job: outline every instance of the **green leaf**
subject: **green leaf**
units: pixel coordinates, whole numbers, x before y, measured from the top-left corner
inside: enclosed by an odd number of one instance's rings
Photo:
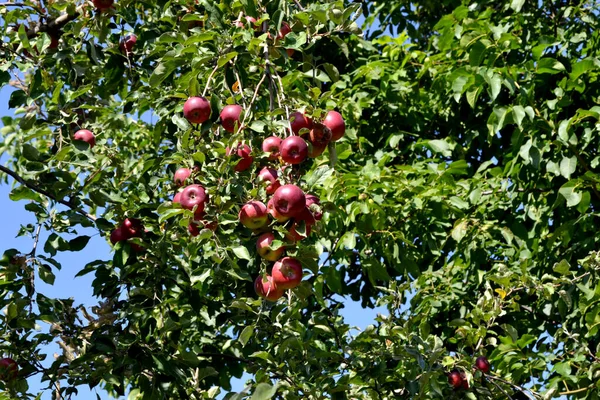
[[[55,276],[51,269],[48,265],[40,265],[38,269],[38,272],[41,280],[46,283],[50,285],[53,285],[55,281]]]
[[[269,400],[275,395],[277,390],[277,386],[272,386],[266,383],[259,383],[256,388],[250,400]]]
[[[467,221],[462,221],[458,222],[458,220],[451,233],[452,238],[456,241],[459,242],[463,239],[466,234],[468,225]]]
[[[222,67],[238,55],[238,53],[234,51],[231,52],[226,54],[226,55],[219,57],[217,64],[220,69]]]
[[[153,72],[149,80],[150,87],[157,87],[178,68],[184,61],[182,60],[180,61],[170,60],[168,61],[159,63]]]
[[[356,235],[353,231],[349,231],[342,235],[342,236],[339,241],[337,247],[337,249],[344,248],[351,250],[355,248],[356,246]]]
[[[236,257],[240,259],[247,260],[251,260],[250,254],[249,253],[246,247],[240,246],[236,246],[238,247],[233,247],[232,250]]]
[[[40,154],[38,150],[34,147],[31,145],[27,143],[26,142],[23,146],[22,153],[24,158],[30,161],[39,161],[40,159]]]
[[[560,62],[553,58],[547,57],[540,59],[537,65],[537,74],[541,74],[545,73],[554,74],[561,72],[565,70],[565,66]]]
[[[31,200],[35,201],[39,203],[46,203],[42,199],[41,195],[25,186],[17,186],[10,192],[9,197],[12,201],[27,200]]]
[[[238,339],[242,346],[243,347],[244,347],[252,336],[254,332],[255,328],[255,326],[246,326],[240,334]]]
[[[523,5],[524,5],[525,1],[526,0],[512,0],[510,6],[515,12],[520,12]]]
[[[578,180],[571,180],[566,183],[559,189],[559,193],[566,199],[568,207],[573,207],[578,205],[582,199],[582,193],[575,191],[575,190],[578,185]]]
[[[568,261],[564,259],[562,259],[562,260],[554,265],[553,270],[553,271],[562,275],[568,275],[570,272],[570,265]]]
[[[87,236],[83,235],[69,241],[69,250],[72,251],[79,251],[86,247],[90,239],[90,236]]]
[[[560,171],[561,175],[567,179],[570,179],[571,175],[576,171],[577,161],[577,160],[576,156],[573,156],[569,158],[564,156],[560,163]]]

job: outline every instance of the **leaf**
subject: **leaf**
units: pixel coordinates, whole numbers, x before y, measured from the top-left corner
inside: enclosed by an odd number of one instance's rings
[[[356,246],[356,237],[354,232],[350,231],[348,231],[341,237],[338,243],[337,248],[337,249],[341,248],[345,248],[351,250],[355,248]]]
[[[41,280],[46,283],[50,285],[53,285],[55,281],[55,276],[51,269],[48,265],[40,265],[38,271]]]
[[[524,118],[526,114],[525,109],[521,106],[518,105],[513,107],[512,111],[514,116],[514,119],[518,126],[521,127]]]
[[[34,147],[31,145],[27,143],[26,142],[23,146],[22,153],[24,158],[30,161],[39,161],[40,159],[40,154],[38,150]]]
[[[261,383],[257,385],[257,386],[250,400],[268,400],[272,398],[275,394],[277,390],[277,386],[272,386],[266,383]]]
[[[512,0],[510,6],[515,12],[520,12],[523,5],[524,5],[525,1],[526,0]]]
[[[575,180],[571,180],[566,183],[559,189],[559,193],[566,199],[568,207],[573,207],[579,204],[582,198],[582,194],[580,192],[576,192],[575,189],[579,182]]]
[[[571,175],[576,171],[577,161],[577,160],[576,156],[574,156],[569,158],[564,156],[560,163],[560,171],[561,175],[567,179],[570,179]]]
[[[238,53],[234,51],[231,52],[226,54],[226,55],[219,57],[217,64],[220,69],[222,67],[238,55]]]
[[[570,76],[571,79],[574,80],[578,79],[581,75],[595,68],[596,66],[593,60],[589,59],[585,59],[576,63],[572,66],[572,70]]]
[[[539,60],[537,64],[537,73],[540,74],[546,73],[555,74],[565,70],[565,66],[560,62],[553,58],[549,57],[546,57]]]
[[[69,250],[72,251],[79,251],[86,247],[90,239],[90,236],[82,235],[84,236],[79,236],[69,241]]]
[[[553,270],[553,271],[562,275],[568,275],[570,271],[570,265],[568,261],[564,259],[562,259],[562,260],[554,265]]]
[[[244,347],[252,336],[255,329],[255,327],[253,326],[246,326],[240,334],[238,339],[242,346],[243,347]]]
[[[175,71],[180,64],[184,62],[184,61],[169,60],[169,61],[159,63],[153,72],[149,80],[150,86],[155,87],[159,86],[163,81]]]
[[[452,154],[451,150],[454,149],[455,145],[451,144],[444,140],[430,140],[426,142],[426,144],[432,151],[436,153],[440,153],[444,156],[449,158]]]
[[[466,234],[467,230],[467,225],[468,227],[467,221],[460,221],[459,223],[455,224],[455,225],[451,233],[452,238],[456,241],[459,242],[463,239]]]
[[[237,247],[232,248],[233,253],[240,259],[247,260],[251,260],[251,258],[249,253],[246,247],[241,246],[237,246]]]

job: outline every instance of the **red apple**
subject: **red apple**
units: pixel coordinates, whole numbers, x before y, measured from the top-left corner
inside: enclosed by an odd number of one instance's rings
[[[305,208],[305,203],[306,201],[304,192],[297,186],[292,184],[288,184],[282,186],[275,191],[273,198],[273,206],[278,213],[285,217],[293,217],[302,213]]]
[[[50,37],[51,41],[49,47],[47,48],[54,49],[58,48],[59,44],[59,37],[51,34]]]
[[[97,10],[100,11],[106,10],[111,8],[113,6],[114,0],[93,0],[93,3]]]
[[[120,43],[119,47],[121,51],[121,52],[126,54],[131,53],[137,41],[137,36],[134,34],[127,34]]]
[[[216,221],[203,221],[204,225],[204,228],[208,229],[214,232],[215,231],[217,230],[218,226],[218,222]]]
[[[340,139],[344,135],[345,131],[345,124],[344,120],[339,112],[335,111],[329,111],[324,120],[323,123],[326,126],[331,130],[332,135],[331,140],[336,141]]]
[[[11,358],[5,357],[0,359],[0,380],[6,382],[12,381],[17,378],[18,372],[18,364]]]
[[[197,206],[195,213],[196,216],[201,215],[204,211],[205,206],[208,197],[204,188],[197,184],[193,184],[188,186],[181,192],[180,196],[179,201],[183,208],[190,210],[192,210]]]
[[[260,257],[266,260],[271,261],[277,261],[283,254],[285,250],[283,246],[276,249],[272,249],[271,245],[275,239],[274,234],[269,232],[261,235],[258,239],[256,245],[257,251]]]
[[[189,97],[184,104],[183,111],[184,116],[190,123],[195,124],[199,124],[203,123],[209,119],[211,114],[211,109],[209,101],[203,97]]]
[[[265,276],[261,275],[256,278],[254,285],[255,291],[257,295],[267,300],[272,301],[276,301],[283,296],[284,291],[276,287],[270,275]]]
[[[308,146],[305,140],[298,136],[290,136],[285,139],[281,142],[280,149],[280,154],[283,161],[290,164],[299,164],[307,158],[308,154]]]
[[[263,202],[257,201],[250,201],[244,205],[241,209],[239,213],[239,218],[241,223],[245,226],[250,229],[257,229],[263,227],[268,221],[268,217],[267,208]]]
[[[234,154],[241,158],[238,162],[234,168],[235,171],[240,172],[244,171],[250,168],[253,162],[253,157],[249,154],[251,154],[251,148],[247,145],[238,145],[236,152],[228,147],[226,149],[226,154],[229,156]]]
[[[76,131],[73,137],[75,139],[73,140],[78,140],[83,141],[89,144],[90,148],[94,147],[96,143],[95,138],[95,136],[91,131],[84,129]]]
[[[291,58],[295,52],[295,50],[293,49],[286,49],[286,52],[288,56],[289,57]]]
[[[110,240],[113,245],[117,243],[118,242],[127,240],[130,236],[128,230],[123,226],[119,226],[111,232],[110,236]]]
[[[286,233],[286,238],[291,241],[296,242],[304,239],[309,236],[311,232],[311,228],[316,222],[315,218],[309,209],[305,207],[302,213],[295,217],[292,225],[289,229],[287,235]],[[304,222],[305,232],[304,234],[299,234],[298,230],[303,221]]]
[[[456,389],[461,388],[463,384],[463,380],[462,375],[457,369],[451,371],[448,375],[448,381],[451,386],[452,386]]]
[[[292,289],[298,286],[302,279],[302,265],[298,259],[290,257],[285,257],[275,263],[272,269],[272,280],[276,287],[283,290]]]
[[[181,168],[177,169],[174,175],[174,181],[177,186],[182,186],[185,182],[191,175],[191,170],[188,168]]]
[[[305,196],[306,200],[306,207],[310,210],[314,217],[316,221],[320,221],[322,218],[322,212],[320,206],[320,200],[317,196],[310,194],[309,194]]]
[[[288,34],[291,32],[292,32],[292,30],[288,23],[284,21],[283,21],[281,25],[280,29],[277,36],[277,39],[282,39]]]
[[[489,373],[491,366],[487,358],[483,356],[481,356],[476,359],[475,366],[475,368],[480,370],[481,372],[485,374]]]
[[[280,137],[272,136],[265,139],[262,144],[262,149],[264,153],[269,153],[269,160],[275,160],[279,157],[281,140]]]
[[[290,115],[290,121],[292,130],[295,135],[298,135],[301,129],[305,128],[307,129],[311,129],[313,122],[310,118],[299,112],[295,112]]]
[[[258,177],[261,182],[267,182],[271,183],[266,187],[266,193],[270,195],[274,193],[281,185],[278,179],[278,174],[276,170],[272,168],[265,167],[259,172]]]
[[[235,104],[231,105],[228,105],[223,108],[220,114],[221,123],[224,129],[230,132],[234,132],[236,124],[239,125],[240,121],[240,117],[242,110],[242,106]]]
[[[309,133],[308,137],[310,142],[314,145],[318,145],[319,146],[328,144],[332,137],[332,132],[327,126],[323,125],[325,124],[315,123]]]
[[[173,201],[173,203],[180,203],[181,192],[177,192],[174,196]]]
[[[131,218],[126,218],[123,222],[122,227],[127,233],[129,238],[132,237],[141,237],[144,231],[144,227],[142,223],[139,219]]]
[[[464,371],[461,371],[460,374],[461,374],[462,382],[462,388],[466,390],[467,389],[469,389],[469,383],[466,375]]]
[[[272,198],[268,201],[267,205],[267,209],[272,218],[281,223],[285,222],[291,218],[287,217],[280,214],[274,207],[273,203],[273,199]]]
[[[199,235],[200,231],[200,229],[197,223],[193,222],[190,222],[188,225],[188,230],[191,236],[195,237]]]
[[[315,158],[321,155],[327,148],[327,143],[318,145],[310,143],[312,144],[309,146],[308,157],[311,158]]]

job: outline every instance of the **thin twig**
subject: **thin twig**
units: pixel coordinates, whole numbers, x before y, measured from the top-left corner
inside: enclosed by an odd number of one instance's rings
[[[237,80],[239,92],[241,96],[242,103],[244,107],[244,109],[247,109],[245,102],[245,98],[243,92],[243,88],[242,84],[241,79],[238,73],[234,62],[232,62],[232,65],[233,71]]]
[[[59,198],[38,186],[27,181],[15,172],[5,167],[0,165],[0,171],[4,172],[10,176],[23,185],[31,189],[36,192],[46,196],[58,203],[62,204],[91,220],[96,221],[96,217],[78,208],[71,203]]]
[[[536,399],[537,398],[542,398],[539,395],[530,389],[522,388],[524,387],[515,384],[511,382],[495,376],[491,375],[486,375],[487,378],[500,381],[501,382],[511,386],[518,390],[530,398]]]
[[[495,386],[510,400],[512,400],[512,398],[502,387],[492,380],[487,380]]]
[[[216,72],[218,68],[218,61],[217,63],[216,61],[215,66],[208,78],[204,89],[202,93],[202,97],[205,97],[207,90],[208,90],[213,77]]]
[[[255,91],[247,109],[246,110],[244,117],[241,124],[240,123],[240,127],[245,126],[246,117],[248,116],[251,111],[252,106],[257,96],[260,87],[264,81],[266,77],[267,76],[263,74],[262,78],[261,79],[256,87]]]

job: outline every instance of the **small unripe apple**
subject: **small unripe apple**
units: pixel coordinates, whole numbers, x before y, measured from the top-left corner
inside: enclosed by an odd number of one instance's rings
[[[290,136],[285,139],[281,142],[280,149],[280,155],[283,161],[290,164],[299,164],[303,161],[308,157],[308,146],[305,140],[298,136]]]
[[[257,251],[259,256],[266,260],[271,261],[277,261],[283,254],[285,250],[283,246],[276,249],[272,249],[271,245],[275,239],[274,233],[267,232],[258,237],[256,245]]]
[[[18,375],[18,365],[14,359],[8,357],[0,358],[0,380],[4,382],[10,382],[16,379]]]
[[[109,9],[113,6],[114,2],[114,0],[93,0],[93,3],[97,10],[99,11],[103,11]]]
[[[275,160],[279,157],[280,153],[280,149],[281,139],[275,136],[272,136],[265,139],[262,144],[262,151],[269,154],[269,160]]]
[[[245,226],[250,229],[257,229],[262,227],[268,223],[268,217],[267,208],[263,202],[257,201],[250,201],[243,206],[240,211],[238,216],[241,223]]]
[[[241,158],[235,166],[234,169],[235,171],[240,172],[244,171],[250,168],[253,162],[253,158],[251,155],[251,148],[247,145],[238,145],[237,150],[233,150],[228,147],[226,149],[226,155],[230,156],[232,155],[236,155]]]
[[[181,186],[185,183],[185,182],[191,175],[191,170],[188,168],[180,168],[175,172],[174,177],[174,181],[176,185]]]
[[[261,275],[256,278],[254,285],[255,291],[257,295],[267,300],[272,301],[276,301],[283,296],[284,290],[277,288],[275,284],[274,284],[270,275]]]
[[[448,375],[448,381],[450,385],[457,389],[461,388],[463,385],[463,380],[462,375],[457,369],[451,371]]]
[[[134,34],[127,34],[120,43],[119,46],[121,52],[126,54],[131,53],[137,41],[137,36]]]
[[[481,356],[476,359],[475,365],[476,369],[480,370],[481,372],[485,374],[489,373],[491,366],[487,358],[483,356]]]
[[[295,112],[290,115],[290,122],[291,128],[294,134],[297,136],[302,128],[311,129],[313,122],[310,118],[299,112]]]
[[[92,148],[96,145],[95,136],[91,131],[84,129],[82,129],[75,132],[74,137],[73,135],[74,140],[78,140],[82,141],[87,142],[91,149]]]
[[[271,183],[266,187],[266,193],[269,195],[273,194],[281,185],[278,179],[278,174],[276,170],[272,168],[265,167],[258,173],[258,179],[263,182],[267,182]]]
[[[199,124],[203,123],[209,119],[211,114],[211,109],[209,101],[203,97],[189,97],[184,104],[183,111],[184,116],[190,123],[195,124]]]
[[[239,130],[240,116],[242,112],[242,106],[235,104],[231,105],[228,105],[223,108],[220,114],[221,123],[224,129],[229,132],[234,132],[236,125],[238,125]]]
[[[276,287],[283,290],[292,289],[298,286],[302,279],[302,265],[298,259],[290,257],[285,257],[275,263],[272,269],[272,279]]]
[[[278,213],[285,217],[294,217],[302,213],[305,208],[305,203],[306,201],[304,192],[297,186],[292,184],[286,184],[277,189],[273,196],[273,206]]]
[[[324,120],[323,123],[326,126],[331,130],[332,135],[331,140],[336,141],[340,139],[345,133],[345,124],[344,120],[339,112],[335,111],[329,111]]]

